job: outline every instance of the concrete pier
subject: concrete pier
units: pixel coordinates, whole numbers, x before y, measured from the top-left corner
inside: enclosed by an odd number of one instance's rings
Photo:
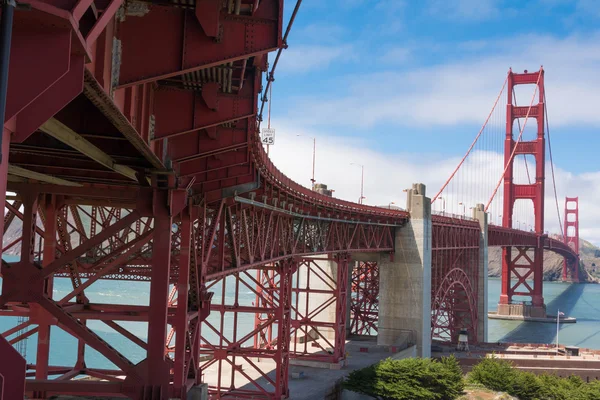
[[[418,356],[430,357],[431,353],[431,255],[432,235],[431,200],[425,196],[425,184],[414,184],[412,189],[408,190],[407,199],[407,209],[410,213],[411,219],[404,227],[396,229],[395,244],[395,254],[392,260],[389,255],[380,255],[379,327],[378,344],[390,346],[401,345],[408,340],[412,340],[416,342]]]
[[[487,302],[488,289],[488,216],[484,209],[484,204],[477,204],[473,211],[473,218],[479,221],[481,232],[479,247],[479,262],[478,297],[477,301],[479,318],[477,326],[477,337],[479,342],[487,342],[488,336],[488,300]]]

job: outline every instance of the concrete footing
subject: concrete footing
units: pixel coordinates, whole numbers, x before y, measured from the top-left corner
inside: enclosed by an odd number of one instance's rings
[[[550,316],[546,315],[542,316],[528,316],[516,313],[511,315],[503,314],[496,312],[488,312],[488,319],[512,320],[534,322],[553,323],[557,323],[557,316]],[[570,317],[560,316],[560,323],[576,323],[576,317]]]
[[[310,360],[306,360],[295,358],[297,359],[290,359],[289,365],[294,366],[301,366],[315,368],[330,369],[337,370],[341,369],[346,366],[347,360],[343,359],[338,362],[326,362]]]
[[[528,318],[532,317],[535,318],[546,318],[546,309],[545,305],[541,306],[534,306],[530,304],[520,303],[513,303],[511,304],[498,304],[498,309],[497,316],[518,316]]]
[[[187,396],[187,400],[208,400],[208,384],[204,383],[204,384],[197,385],[193,387],[188,391]]]

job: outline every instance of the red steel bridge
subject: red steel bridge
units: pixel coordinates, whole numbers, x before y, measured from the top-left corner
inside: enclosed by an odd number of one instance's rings
[[[296,358],[337,363],[345,357],[346,335],[378,333],[379,275],[408,253],[398,247],[398,236],[415,224],[415,213],[348,202],[309,190],[286,177],[268,158],[259,139],[263,108],[300,2],[296,4],[284,32],[283,0],[59,0],[3,1],[0,34],[0,116],[4,121],[1,145],[0,188],[5,206],[4,219],[0,219],[4,254],[18,254],[14,261],[1,261],[0,319],[15,321],[0,337],[0,398],[5,399],[45,399],[57,394],[109,396],[137,399],[185,399],[199,383],[208,383],[211,398],[252,398],[281,399],[288,396],[288,367]],[[578,225],[578,214],[570,207],[565,215],[564,238],[551,238],[544,230],[545,160],[547,131],[543,69],[535,72],[509,73],[490,115],[451,178],[431,201],[423,195],[426,247],[419,262],[430,274],[431,313],[427,307],[427,336],[450,341],[466,326],[472,341],[486,340],[478,326],[485,318],[477,302],[487,262],[487,246],[502,247],[503,265],[501,305],[512,306],[522,297],[536,309],[543,309],[542,256],[545,248],[565,256],[564,279],[578,280]],[[90,287],[106,280],[146,282],[149,301],[143,304],[106,304],[88,296]],[[76,363],[49,363],[53,334],[58,329],[77,339],[77,347],[57,351],[76,354]],[[135,363],[91,325],[101,322],[145,355]],[[535,92],[529,105],[517,106],[514,87],[523,85]],[[92,349],[110,362],[110,369],[90,365],[87,355]],[[24,359],[18,344],[35,339],[36,357]],[[140,338],[125,327],[129,321],[145,323],[148,334]],[[514,226],[521,203],[529,206],[520,219],[532,218],[531,227]],[[71,292],[57,296],[52,287],[60,279],[70,281]],[[485,221],[467,217],[466,206],[476,206]],[[530,180],[520,184],[515,177],[524,165]],[[530,141],[527,120],[535,120],[537,127]],[[251,329],[241,329],[242,319],[252,319]],[[309,306],[311,296],[319,296],[320,306]],[[242,300],[241,292],[251,292],[252,302]],[[495,171],[479,167],[498,161]],[[309,347],[306,339],[312,335],[321,336]],[[266,55],[276,52],[271,64]]]

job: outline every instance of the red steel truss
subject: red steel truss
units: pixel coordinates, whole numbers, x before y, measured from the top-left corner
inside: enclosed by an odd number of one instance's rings
[[[372,333],[376,330],[377,270],[375,263],[361,263],[351,269],[351,253],[393,254],[395,231],[409,220],[408,212],[352,203],[318,194],[292,181],[274,166],[259,143],[259,102],[270,51],[286,47],[283,32],[283,0],[198,0],[183,6],[181,2],[22,0],[14,16],[1,151],[0,192],[6,211],[0,223],[3,234],[2,252],[18,254],[16,262],[1,261],[0,316],[21,318],[17,325],[1,333],[0,388],[6,396],[25,391],[30,398],[45,399],[56,394],[125,397],[142,400],[184,399],[197,384],[207,382],[212,398],[227,397],[281,399],[288,395],[288,366],[292,360],[336,362],[343,360],[349,309],[353,333]],[[459,328],[468,328],[476,341],[477,255],[479,228],[475,222],[435,216],[433,230],[432,296],[434,337],[451,340]],[[138,304],[105,304],[90,296],[95,287],[105,280],[146,282],[149,300]],[[508,229],[490,229],[490,244],[549,248],[572,258],[572,250],[564,243]],[[76,339],[75,362],[50,363],[57,327]],[[100,323],[144,356],[137,363],[94,326]],[[36,362],[27,366],[11,346],[36,338]],[[90,364],[90,347],[113,365],[101,369]],[[71,290],[55,297],[54,287],[59,279],[68,280]],[[134,334],[127,323],[145,323],[145,335]],[[91,380],[75,380],[82,374]]]
[[[380,223],[358,223],[330,217],[313,217],[240,197],[207,205],[193,205],[177,190],[142,189],[136,206],[130,209],[70,204],[73,199],[62,195],[30,196],[26,190],[18,195],[24,209],[6,225],[8,231],[15,230],[10,226],[20,221],[21,262],[2,264],[3,290],[0,302],[2,316],[28,316],[27,322],[2,334],[7,338],[29,327],[26,332],[10,340],[12,344],[38,333],[38,361],[34,367],[36,380],[27,381],[27,391],[41,398],[58,393],[94,393],[125,394],[134,398],[150,393],[181,397],[217,364],[218,377],[230,376],[231,383],[217,382],[210,389],[213,394],[234,392],[241,396],[251,396],[252,390],[235,387],[236,357],[253,365],[249,358],[271,359],[283,368],[290,356],[331,362],[343,358],[345,341],[348,258],[342,251],[392,252],[393,225]],[[100,304],[91,302],[85,295],[87,289],[101,279],[150,281],[150,305]],[[50,326],[58,326],[81,341],[75,366],[48,365]],[[84,324],[89,320],[99,320],[147,352],[147,358],[136,366]],[[330,329],[335,335],[325,338],[321,355],[274,338],[291,338],[308,331]],[[329,297],[325,304],[332,307],[334,322],[321,318],[320,311],[304,308],[299,299],[315,293]],[[118,370],[105,371],[86,367],[84,344],[92,347],[117,366]],[[273,383],[264,370],[258,375],[240,372],[245,385],[266,378],[267,386],[282,389],[269,395],[279,399],[285,392],[285,385],[277,382],[287,376],[285,368]],[[119,320],[148,322],[148,341],[141,340],[119,324]],[[52,299],[51,284],[54,278],[71,279],[73,291],[59,299]],[[256,316],[258,322],[253,332],[237,333],[238,312]],[[301,254],[330,253],[332,258],[318,261],[337,265],[327,273],[313,258],[290,262]],[[241,285],[256,295],[256,304],[242,305],[239,299]],[[224,294],[211,305],[211,290],[218,288],[225,294],[231,285],[235,286],[233,303]],[[81,384],[69,379],[81,374],[112,381]],[[34,258],[35,242],[43,249],[40,270],[39,258]],[[228,336],[224,323],[234,320],[233,336]],[[48,376],[61,374],[60,382],[42,383]],[[211,311],[222,319],[218,324],[206,319]],[[329,287],[320,290],[312,288],[317,280]],[[6,202],[9,211],[19,205],[15,200]],[[162,368],[147,370],[150,361]],[[295,273],[295,286],[286,287]],[[39,209],[45,210],[40,222],[37,217]],[[229,375],[223,372],[224,365],[230,365]],[[287,328],[281,319],[285,314],[289,324]],[[119,374],[127,377],[124,382],[115,378]],[[219,335],[218,339],[207,337],[211,332]],[[259,270],[257,279],[251,268]]]
[[[566,197],[565,201],[564,224],[564,232],[563,237],[565,242],[572,250],[575,254],[579,254],[579,210],[578,197]],[[579,258],[571,259],[565,257],[562,276],[563,281],[568,281],[579,282]]]
[[[352,270],[351,283],[350,322],[350,335],[357,335],[376,336],[378,331],[378,313],[379,309],[378,305],[379,289],[379,270],[377,262],[361,262],[354,263]]]
[[[432,261],[431,274],[432,300],[431,304],[432,314],[432,339],[455,342],[461,329],[467,329],[470,338],[473,342],[478,342],[477,329],[478,314],[477,309],[479,270],[479,259],[480,227],[477,221],[437,216],[433,216],[432,227]]]
[[[516,199],[526,199],[532,201],[535,218],[534,227],[535,234],[544,235],[544,192],[545,170],[544,72],[541,67],[537,72],[520,74],[509,72],[507,84],[508,93],[505,150],[504,164],[505,164],[502,225],[509,228],[513,226],[513,212]],[[500,304],[511,304],[514,295],[530,298],[534,308],[545,308],[542,290],[543,268],[543,247],[538,244],[531,248],[520,246],[513,251],[511,247],[504,247],[502,254],[502,278]],[[536,165],[535,182],[531,184],[515,184],[513,178],[514,160],[516,156],[521,154],[534,156]],[[538,104],[530,106],[517,106],[513,104],[513,94],[515,85],[532,84],[537,85]],[[516,139],[513,133],[514,121],[519,118],[534,119],[537,123],[537,138],[532,141],[521,141],[522,130]],[[511,284],[513,276],[517,278],[517,283]],[[533,287],[526,281],[533,278]]]
[[[345,357],[346,326],[349,272],[349,254],[340,254],[333,258],[305,258],[299,263],[295,278],[295,283],[293,288],[294,300],[292,307],[293,315],[291,335],[292,346],[290,350],[292,359],[309,360],[336,363]]]

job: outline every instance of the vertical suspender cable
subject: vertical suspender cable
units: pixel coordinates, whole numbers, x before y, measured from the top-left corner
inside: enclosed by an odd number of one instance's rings
[[[554,194],[556,206],[561,235],[563,236],[563,240],[565,239],[562,221],[560,211],[558,200],[557,193],[553,160],[551,142],[549,126],[545,91],[544,94],[544,111],[546,122],[546,131],[548,135],[548,144],[550,160],[552,177],[553,183]],[[580,249],[576,249],[577,252]]]
[[[274,80],[274,74],[283,50],[283,49],[287,48],[287,39],[288,37],[296,17],[302,2],[302,0],[297,0],[296,4],[289,21],[284,35],[282,39],[282,46],[278,50],[270,72],[269,73],[267,79],[267,86],[265,89],[265,93],[262,97],[262,100],[260,110],[258,117],[258,128],[260,128],[260,124],[262,120],[263,112],[265,103],[267,96],[266,94],[269,90],[271,85]]]
[[[478,134],[464,156],[459,163],[451,175],[436,195],[432,198],[432,202],[436,200],[456,174],[468,156],[479,139],[492,115],[492,114],[495,109],[507,83],[508,79],[508,73],[501,90],[497,97],[492,109],[488,115],[485,121]]]
[[[521,142],[523,133],[527,123],[539,86],[539,82],[541,77],[541,72],[538,77],[533,95],[526,115],[524,123],[517,140],[515,143],[513,150],[509,158],[509,161],[505,167],[503,172],[499,180],[491,197],[485,207],[485,211],[487,211],[498,190],[501,183],[508,169],[511,165],[518,147],[518,144]]]

